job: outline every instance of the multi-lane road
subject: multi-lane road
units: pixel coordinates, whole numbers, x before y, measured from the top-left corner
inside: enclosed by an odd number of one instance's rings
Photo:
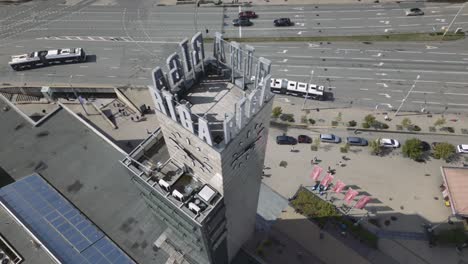
[[[70,5],[64,5],[58,0],[31,2],[17,6],[0,6],[0,83],[11,83],[26,84],[68,83],[72,85],[80,83],[122,85],[145,85],[150,83],[150,71],[156,65],[163,65],[167,55],[178,50],[177,42],[199,30],[211,37],[216,30],[230,37],[269,36],[310,36],[321,35],[378,34],[393,32],[431,31],[449,25],[458,12],[453,28],[468,24],[468,7],[461,9],[461,5],[416,4],[427,13],[420,17],[406,17],[404,11],[409,5],[388,4],[384,5],[327,5],[254,7],[259,16],[252,27],[238,28],[231,26],[231,21],[237,14],[239,8],[206,7],[196,9],[192,6],[163,7],[154,5],[152,1],[128,2],[120,1],[118,5],[102,6],[107,1],[83,0],[69,0]],[[398,108],[404,99],[403,109],[419,110],[447,108],[458,112],[468,108],[468,42],[464,40],[455,42],[433,43],[332,43],[325,42],[297,43],[252,43],[256,48],[256,56],[264,56],[272,60],[274,77],[308,82],[312,70],[314,82],[322,84],[334,93],[337,103],[350,103],[373,107],[377,106]],[[82,47],[91,55],[89,63],[49,67],[19,72],[12,71],[7,64],[10,55],[41,49],[67,47],[72,46]],[[288,16],[298,24],[290,28],[272,28],[272,19]]]

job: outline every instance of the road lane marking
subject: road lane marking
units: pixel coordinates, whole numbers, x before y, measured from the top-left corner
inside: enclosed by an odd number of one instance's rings
[[[83,68],[87,68],[89,66],[85,65],[81,65],[78,67]]]
[[[54,76],[56,74],[50,73],[46,75],[50,76]]]
[[[119,69],[121,67],[115,66],[109,68],[113,69]]]
[[[358,90],[364,91],[368,91],[370,89],[365,88],[361,88]]]
[[[109,78],[115,78],[117,76],[106,76]]]
[[[242,38],[242,27],[239,23],[239,38]],[[241,7],[239,4],[238,10],[239,8],[239,14],[241,11]]]
[[[370,101],[374,99],[369,98],[361,98],[361,100],[363,100]]]
[[[385,83],[377,83],[375,84],[380,85],[386,88],[389,86]]]
[[[468,96],[468,94],[460,93],[456,93],[446,92],[443,94],[450,95],[457,95]]]

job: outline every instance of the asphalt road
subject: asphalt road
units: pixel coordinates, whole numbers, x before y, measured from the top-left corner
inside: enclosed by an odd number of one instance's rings
[[[376,30],[382,32],[385,28],[364,28],[342,29],[355,24],[366,27],[377,21],[375,17],[385,17],[389,19],[393,28],[401,21],[406,24],[410,20],[419,21],[421,30],[430,26],[427,20],[444,19],[446,24],[460,9],[460,5],[441,5],[433,4],[423,7],[426,17],[406,17],[403,10],[407,7],[394,4],[371,6],[360,5],[338,6],[334,5],[294,7],[255,7],[259,17],[251,28],[234,28],[228,23],[238,13],[238,8],[199,8],[195,17],[193,6],[162,7],[154,5],[152,1],[121,1],[116,6],[100,6],[96,0],[70,0],[76,5],[63,5],[61,0],[52,0],[45,2],[31,2],[16,6],[1,6],[0,11],[0,83],[68,83],[72,86],[81,83],[121,85],[150,85],[150,71],[156,65],[163,65],[168,55],[179,50],[177,44],[181,39],[192,36],[195,31],[209,29],[208,37],[216,31],[223,31],[228,36],[257,36],[298,35],[298,31],[292,28],[284,29],[271,28],[271,19],[286,15],[306,20],[304,27],[313,26],[310,21],[328,19],[319,23],[332,23],[338,27],[329,31],[324,29],[323,34],[368,34]],[[334,94],[336,104],[352,104],[373,107],[387,107],[398,108],[404,99],[403,110],[419,110],[423,108],[430,110],[466,111],[468,103],[468,41],[438,43],[252,43],[256,48],[256,54],[273,60],[273,77],[307,82],[313,69],[313,82],[324,85]],[[12,71],[7,64],[9,56],[35,50],[66,47],[83,47],[91,57],[88,63],[56,66],[19,72]],[[455,24],[468,20],[468,8],[461,10]],[[405,30],[409,28],[401,25],[399,29]],[[206,49],[212,46],[206,42]],[[318,12],[319,16],[312,16]]]

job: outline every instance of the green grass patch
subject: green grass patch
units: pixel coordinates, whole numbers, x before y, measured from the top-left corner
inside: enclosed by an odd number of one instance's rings
[[[403,41],[450,41],[462,39],[465,37],[464,33],[457,34],[451,33],[446,34],[444,38],[441,32],[437,33],[401,33],[377,35],[367,35],[345,36],[333,36],[289,37],[255,37],[233,38],[225,38],[226,41],[249,42],[297,42],[312,41],[310,42],[319,41],[327,41],[331,42],[334,41],[367,42],[390,41],[400,42]],[[211,38],[206,38],[206,40],[214,40]]]
[[[453,229],[445,230],[440,230],[436,235],[436,240],[438,243],[445,244],[450,244],[455,245],[464,243],[468,239],[468,235],[464,232],[463,228],[457,228]]]
[[[291,202],[292,207],[299,213],[316,222],[323,227],[328,220],[338,225],[345,224],[349,233],[369,246],[373,248],[377,248],[378,237],[371,232],[365,229],[360,225],[355,226],[353,222],[342,215],[340,211],[337,210],[335,206],[321,199],[305,188],[300,188],[295,197]]]

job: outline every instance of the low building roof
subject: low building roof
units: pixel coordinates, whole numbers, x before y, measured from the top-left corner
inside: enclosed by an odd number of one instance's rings
[[[468,168],[458,167],[447,167],[443,166],[445,167],[441,167],[442,175],[449,196],[451,208],[454,215],[458,215],[464,217],[468,217]]]

